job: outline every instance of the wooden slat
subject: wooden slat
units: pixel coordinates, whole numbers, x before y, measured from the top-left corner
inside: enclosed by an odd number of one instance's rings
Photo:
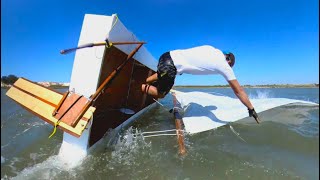
[[[54,116],[57,114],[63,103],[66,99],[69,94],[69,91],[68,91],[64,93],[62,98],[60,100],[53,113],[51,114]]]
[[[57,105],[62,97],[62,94],[47,88],[23,78],[19,78],[14,84],[14,86],[26,91],[29,93],[34,95],[42,99],[44,99],[48,101],[53,104]]]
[[[79,114],[80,114],[82,109],[86,104],[88,101],[88,99],[83,96],[74,93],[70,93],[70,95],[69,95],[61,106],[61,107],[58,111],[58,112],[55,116],[55,118],[62,121],[70,126],[76,126],[77,123],[74,123],[74,122]]]

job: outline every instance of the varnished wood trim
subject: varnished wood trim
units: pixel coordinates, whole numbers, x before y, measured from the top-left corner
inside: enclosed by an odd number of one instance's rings
[[[67,91],[63,96],[60,101],[58,105],[56,107],[52,115],[55,116],[57,114],[63,103],[66,99],[69,93],[69,91]]]

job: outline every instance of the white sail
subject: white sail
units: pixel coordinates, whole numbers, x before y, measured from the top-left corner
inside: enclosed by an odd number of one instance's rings
[[[183,121],[184,123],[186,132],[192,134],[214,129],[227,124],[235,121],[240,120],[249,116],[247,108],[241,103],[239,99],[223,96],[216,95],[200,92],[189,92],[171,91],[174,92],[184,111]],[[256,112],[258,113],[277,107],[293,103],[297,103],[307,105],[314,105],[318,106],[318,104],[311,102],[299,100],[283,98],[267,98],[263,99],[251,99],[251,101],[254,105]]]

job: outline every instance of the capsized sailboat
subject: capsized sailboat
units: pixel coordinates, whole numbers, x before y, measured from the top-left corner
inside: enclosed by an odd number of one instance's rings
[[[77,48],[69,49],[61,51],[62,55],[78,49],[82,49],[75,51],[75,56],[69,89],[66,93],[61,93],[49,88],[40,85],[25,78],[18,79],[11,88],[7,91],[7,95],[28,110],[43,120],[54,126],[54,131],[58,128],[64,131],[64,139],[63,143],[74,144],[85,151],[91,147],[101,139],[109,129],[115,129],[122,124],[135,118],[154,104],[154,100],[141,92],[141,85],[145,79],[156,71],[157,60],[152,56],[144,46],[145,42],[139,41],[137,37],[124,26],[116,14],[110,16],[86,14],[84,18],[80,36]]]
[[[141,92],[141,84],[145,82],[146,78],[156,72],[157,61],[144,46],[145,42],[139,41],[136,36],[125,27],[115,14],[110,16],[85,14],[78,45],[76,48],[61,50],[62,55],[75,51],[75,56],[69,89],[66,93],[61,93],[43,86],[24,78],[19,78],[7,92],[7,95],[28,110],[43,120],[54,126],[53,135],[57,127],[65,132],[59,154],[66,159],[79,160],[86,155],[88,149],[94,146],[111,129],[119,129],[138,117],[142,113],[155,105],[154,99]],[[244,118],[248,116],[247,112],[239,100],[227,97],[211,95],[199,92],[191,92],[187,94],[179,91],[171,91],[174,98],[174,107],[173,112],[176,122],[176,133],[179,145],[179,153],[183,155],[186,151],[183,139],[184,132],[192,134],[210,130]],[[279,106],[296,102],[309,103],[300,101],[285,99],[253,100],[258,113]],[[177,109],[185,109],[183,118]]]

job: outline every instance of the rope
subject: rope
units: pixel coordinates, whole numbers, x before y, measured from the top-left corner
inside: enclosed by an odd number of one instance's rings
[[[51,138],[56,132],[57,127],[60,121],[61,120],[57,120],[54,125],[54,127],[53,131],[49,137],[47,138]]]
[[[126,100],[126,104],[125,107],[127,107],[129,95],[131,87],[130,85],[131,83],[134,70],[135,65],[134,61],[135,63],[135,59],[134,59],[131,72],[130,79],[128,84],[128,88]]]
[[[184,130],[171,129],[171,130],[155,131],[143,132],[140,134],[149,134],[154,133],[163,132],[176,131],[180,131],[184,132]]]
[[[152,99],[160,105],[171,113],[176,109],[181,110],[179,111],[184,111],[184,109],[183,108],[175,107],[171,108],[173,109],[169,109],[165,106],[155,99],[154,98]]]
[[[145,138],[152,137],[165,136],[176,136],[176,134],[158,134],[154,135],[142,136]]]
[[[171,113],[173,109],[169,109],[158,101],[157,100],[153,98],[153,99],[157,104],[161,105],[164,109],[170,113]]]
[[[163,107],[167,109],[165,106],[155,99],[153,97],[153,100]]]
[[[229,126],[232,132],[243,141],[246,142],[243,138],[241,138],[239,133],[236,132],[230,124],[229,125]]]
[[[168,130],[156,131],[142,132],[138,134],[140,134],[145,138],[152,137],[167,136],[177,136],[177,134],[171,134],[161,133],[164,132],[168,132],[173,131],[180,132],[178,131],[183,132],[185,131],[183,130],[172,129]],[[158,133],[160,134],[146,135],[146,136],[143,134],[151,134],[154,133]],[[179,133],[178,136],[180,135]],[[138,135],[133,135],[136,136]],[[135,136],[134,138],[136,138]]]
[[[153,99],[156,103],[160,105],[165,109],[171,113],[173,110],[174,109],[169,109],[165,106],[155,99],[153,97]]]
[[[128,84],[128,88],[126,100],[125,108],[129,107],[128,106],[128,101],[130,93],[131,87],[130,85],[132,80],[134,69],[135,65],[135,61],[137,60],[133,59],[134,60],[133,63],[131,71],[130,79]],[[123,128],[123,122],[120,129],[122,130]],[[122,115],[123,117],[123,114]]]

